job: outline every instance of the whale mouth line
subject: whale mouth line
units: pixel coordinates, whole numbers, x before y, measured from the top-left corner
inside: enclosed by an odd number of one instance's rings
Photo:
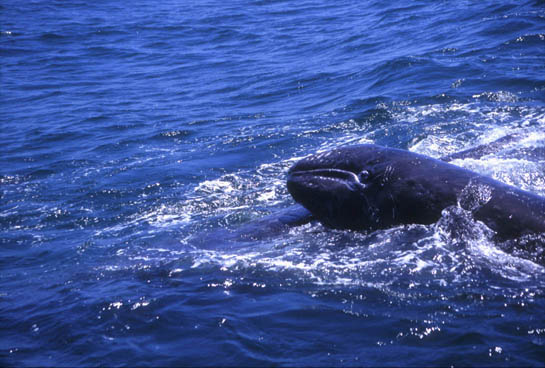
[[[303,187],[312,188],[316,188],[317,183],[321,183],[321,185],[327,185],[327,183],[331,183],[333,185],[340,185],[351,191],[361,191],[365,189],[367,185],[363,184],[358,176],[353,172],[340,169],[327,168],[325,169],[320,169],[298,170],[291,171],[288,175],[288,183],[293,182],[306,183]]]
[[[338,179],[351,181],[356,183],[361,184],[361,183],[357,175],[350,171],[343,170],[339,169],[313,169],[309,170],[298,170],[290,172],[288,176],[305,176],[309,175],[326,179]]]

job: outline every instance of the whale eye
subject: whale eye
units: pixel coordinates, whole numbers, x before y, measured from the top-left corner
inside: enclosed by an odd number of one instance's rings
[[[361,183],[365,182],[369,179],[370,175],[368,171],[367,170],[363,170],[358,174],[358,178]]]

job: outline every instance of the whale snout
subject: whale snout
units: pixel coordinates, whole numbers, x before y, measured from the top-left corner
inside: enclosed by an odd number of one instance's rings
[[[315,157],[312,156],[295,164],[288,173],[287,187],[294,200],[308,209],[323,225],[334,228],[340,228],[359,229],[368,227],[366,220],[369,207],[364,193],[365,185],[360,181],[360,177],[355,172],[319,164]]]

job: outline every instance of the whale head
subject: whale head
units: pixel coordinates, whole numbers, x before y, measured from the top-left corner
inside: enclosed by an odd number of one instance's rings
[[[306,208],[324,225],[331,228],[359,230],[375,228],[379,219],[378,207],[374,198],[375,186],[373,182],[372,169],[382,162],[382,153],[383,147],[372,145],[360,145],[335,149],[330,151],[313,155],[299,161],[288,171],[287,189],[295,200]]]

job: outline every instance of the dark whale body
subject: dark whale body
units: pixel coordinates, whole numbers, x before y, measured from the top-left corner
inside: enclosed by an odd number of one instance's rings
[[[360,145],[336,149],[308,157],[298,162],[289,170],[287,184],[289,192],[295,200],[309,210],[313,217],[328,227],[339,229],[366,230],[382,229],[403,224],[430,224],[437,221],[446,207],[458,205],[471,213],[475,219],[481,221],[494,231],[500,239],[510,239],[531,233],[545,233],[545,198],[502,183],[490,178],[448,163],[412,152],[373,145]]]

